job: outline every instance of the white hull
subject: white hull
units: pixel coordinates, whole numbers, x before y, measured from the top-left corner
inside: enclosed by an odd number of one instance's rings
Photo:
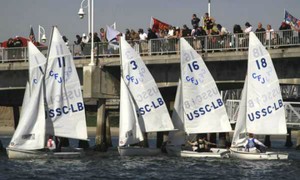
[[[135,147],[118,147],[118,149],[120,156],[155,156],[161,154],[161,150],[156,148],[151,148]]]
[[[230,152],[229,156],[232,158],[244,159],[249,160],[284,160],[288,159],[288,153],[272,152],[261,153],[253,152],[248,152],[244,151],[244,148],[230,148]]]
[[[9,160],[10,159],[44,159],[48,158],[55,159],[68,159],[79,158],[84,156],[84,152],[79,149],[72,149],[71,151],[66,151],[66,149],[63,149],[62,148],[62,152],[54,152],[46,150],[24,150],[8,148],[6,149]],[[69,148],[67,148],[67,150],[69,150]]]
[[[204,158],[222,158],[229,157],[227,156],[229,152],[227,149],[217,148],[211,148],[211,152],[197,152],[189,150],[183,150],[178,146],[167,146],[166,148],[168,155],[182,157],[187,157]]]

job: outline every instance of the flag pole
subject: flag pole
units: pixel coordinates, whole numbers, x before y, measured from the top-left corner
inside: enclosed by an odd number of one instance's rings
[[[153,16],[151,16],[150,23],[150,27],[149,25],[150,29],[153,22]]]

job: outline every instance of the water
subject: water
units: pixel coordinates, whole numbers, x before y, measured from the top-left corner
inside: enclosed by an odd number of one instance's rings
[[[184,158],[163,156],[151,157],[119,157],[115,148],[107,153],[94,153],[94,155],[86,157],[82,159],[70,160],[49,159],[41,160],[8,160],[5,155],[0,155],[0,179],[42,179],[46,180],[63,179],[222,179],[299,179],[300,173],[300,151],[283,149],[283,151],[288,151],[291,159],[283,161],[252,161],[229,159],[210,159]],[[0,139],[5,147],[10,139],[9,137],[3,138]],[[284,142],[272,142],[274,146],[281,147]],[[113,144],[116,145],[117,139],[113,139]]]

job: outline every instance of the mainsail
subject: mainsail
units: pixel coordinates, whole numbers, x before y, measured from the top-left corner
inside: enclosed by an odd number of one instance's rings
[[[236,147],[244,145],[246,143],[247,133],[262,134],[287,134],[286,126],[285,113],[278,78],[271,59],[270,55],[253,32],[250,32],[250,38],[248,54],[248,75],[246,76],[237,118],[237,120],[232,142],[232,147]]]
[[[178,129],[175,131],[170,131],[168,137],[168,144],[173,145],[180,145],[185,144],[185,133],[186,135],[184,128],[184,116],[182,90],[182,83],[180,79],[178,85],[175,99],[173,112],[172,115],[172,119],[175,129]]]
[[[120,115],[119,130],[120,128],[119,135],[119,146],[121,146],[133,144],[143,141],[143,136],[142,132],[140,128],[136,110],[135,105],[131,97],[127,87],[124,82],[123,77],[121,77],[120,82],[121,87],[120,88]]]
[[[247,110],[246,123],[247,131],[251,133],[258,134],[285,134],[287,133],[285,116],[285,112],[278,78],[271,59],[270,55],[266,49],[259,40],[253,32],[250,33],[250,38],[248,56],[248,69],[247,102]]]
[[[47,118],[52,120],[53,124],[54,131],[54,135],[58,136],[63,137],[86,140],[87,138],[87,131],[86,124],[85,109],[83,100],[82,96],[81,87],[78,75],[74,64],[72,55],[70,51],[63,40],[61,35],[56,27],[54,27],[50,47],[47,67],[46,72],[46,82],[45,80],[46,88],[47,112]]]
[[[165,131],[169,131],[174,129],[170,116],[164,101],[154,80],[148,69],[141,58],[129,44],[122,38],[121,43],[122,64],[123,76],[126,84],[130,92],[138,107],[138,112],[142,117],[145,129],[145,132]]]
[[[44,148],[45,144],[45,128],[46,124],[45,117],[44,101],[43,86],[43,82],[44,74],[43,69],[46,63],[46,59],[36,47],[30,42],[28,42],[29,60],[29,81],[26,86],[23,102],[22,110],[18,126],[15,132],[9,145],[10,148],[22,149],[31,150],[40,149]]]
[[[246,103],[247,97],[247,77],[246,75],[244,86],[241,97],[241,100],[239,104],[239,108],[237,117],[236,122],[235,129],[232,140],[232,147],[236,147],[243,146],[246,142],[247,137],[246,130],[246,121],[245,116],[246,118],[247,101]]]
[[[180,38],[181,62],[182,97],[183,101],[182,104],[184,111],[184,122],[185,130],[188,134],[201,133],[223,132],[227,132],[231,131],[231,128],[223,101],[220,95],[219,91],[213,78],[205,64],[202,58],[190,45],[184,38]]]

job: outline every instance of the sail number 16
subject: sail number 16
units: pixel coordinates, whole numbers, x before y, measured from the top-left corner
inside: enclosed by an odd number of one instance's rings
[[[198,66],[197,61],[193,61],[192,63],[188,63],[188,66],[191,72],[193,72],[193,70],[198,70],[199,68],[199,64]]]

